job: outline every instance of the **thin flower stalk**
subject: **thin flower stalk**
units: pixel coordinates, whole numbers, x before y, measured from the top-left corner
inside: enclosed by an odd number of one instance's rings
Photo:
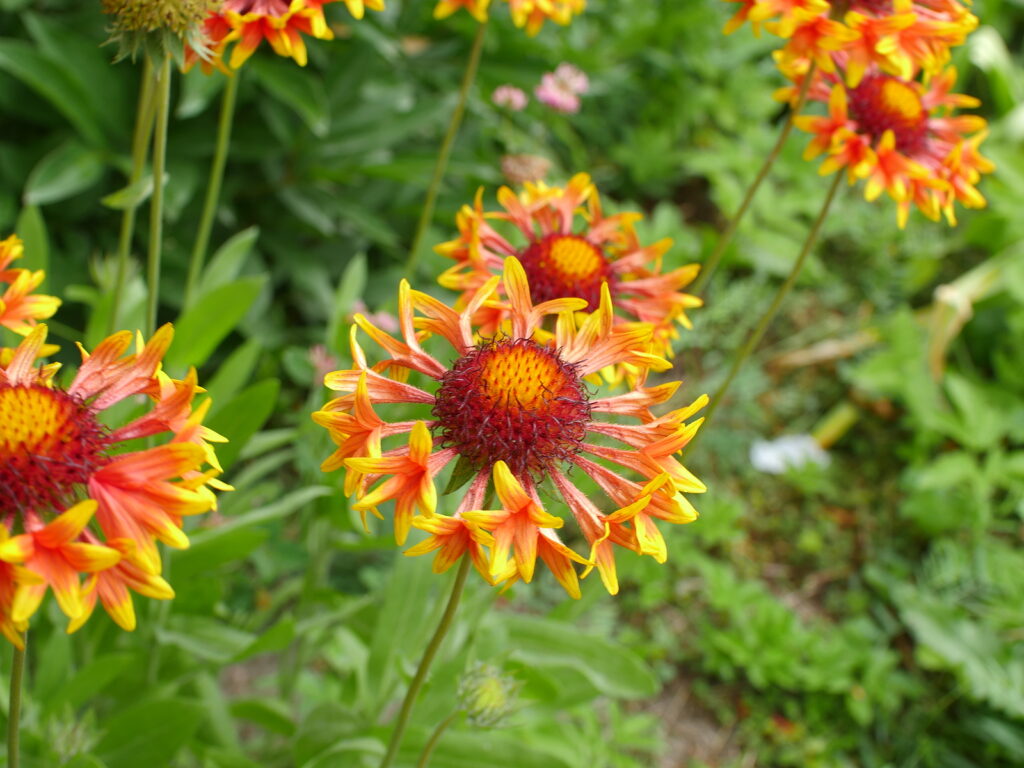
[[[241,72],[228,73],[223,93],[215,149],[202,212],[189,264],[183,304],[186,309],[193,303],[207,253],[211,233],[219,200],[231,138],[233,119]]]
[[[25,664],[26,648],[14,646],[13,651],[9,695],[7,747],[7,764],[9,768],[20,768],[20,716]]]
[[[429,642],[424,651],[413,678],[405,695],[390,738],[386,752],[380,764],[380,768],[389,768],[395,759],[410,718],[411,713],[430,668],[454,620],[471,566],[471,557],[463,556],[460,563],[445,610]]]
[[[154,183],[150,206],[150,218],[147,269],[147,298],[145,328],[147,334],[152,334],[156,329],[162,249],[164,182],[170,101],[171,59],[166,55],[154,76],[155,121],[153,143],[153,159],[152,163]]]
[[[787,277],[777,291],[772,301],[742,346],[737,350],[725,379],[713,395],[705,414],[705,421],[709,420],[721,405],[732,384],[743,365],[760,342],[782,304],[796,282],[808,257],[817,241],[843,177],[838,174],[830,186],[820,210],[810,230],[802,248]],[[692,443],[683,450],[684,457],[692,447]]]
[[[451,151],[463,120],[470,90],[475,82],[488,25],[486,17],[478,25],[457,98],[446,133],[440,147],[432,176],[414,233],[404,273],[410,278],[415,277],[420,252],[426,232],[433,218],[437,198],[446,172]]]
[[[144,59],[131,152],[131,168],[129,176],[129,188],[133,188],[140,183],[144,174],[153,127],[155,111],[153,67],[151,58],[147,56]],[[109,334],[118,326],[126,280],[138,206],[136,200],[128,200],[123,211],[118,245],[115,280],[108,327]]]

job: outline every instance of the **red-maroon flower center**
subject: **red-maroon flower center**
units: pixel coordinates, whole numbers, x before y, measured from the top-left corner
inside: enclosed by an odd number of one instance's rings
[[[521,252],[519,258],[527,275],[532,297],[537,302],[561,298],[580,298],[587,301],[591,310],[599,305],[602,283],[611,281],[611,267],[602,250],[582,237],[575,235],[551,234],[533,242]]]
[[[861,131],[870,135],[876,144],[888,130],[894,133],[896,149],[904,154],[913,155],[922,149],[927,137],[927,111],[922,104],[919,93],[910,83],[890,75],[870,75],[849,93],[849,107],[851,116],[857,121]]]
[[[516,475],[538,474],[580,451],[590,417],[589,396],[574,366],[563,361],[557,351],[526,339],[502,339],[480,345],[456,361],[442,379],[433,411],[445,445],[454,448],[475,468],[484,469],[502,459]]]
[[[277,17],[283,16],[289,11],[290,3],[286,0],[225,0],[222,7],[221,11],[233,11],[242,15],[253,13]]]
[[[90,409],[78,399],[60,390],[36,385],[24,386],[0,385],[0,513],[5,517],[30,510],[38,512],[61,511],[75,501],[75,487],[85,483],[94,471],[109,461],[104,449],[111,443],[106,429],[98,422]]]
[[[893,4],[893,0],[855,0],[851,3],[849,2],[837,3],[843,7],[863,13],[866,12],[878,17],[882,17],[892,15],[894,11]],[[832,5],[834,6],[838,4],[833,0]]]

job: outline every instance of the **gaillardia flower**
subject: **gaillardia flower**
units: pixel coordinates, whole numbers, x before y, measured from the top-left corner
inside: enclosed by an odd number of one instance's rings
[[[11,264],[24,255],[23,242],[15,235],[11,235],[0,242],[0,284],[6,284],[0,295],[0,325],[21,335],[29,333],[35,325],[37,321],[51,317],[62,302],[56,297],[32,293],[42,284],[46,274],[41,270],[34,271],[20,268],[11,268]]]
[[[936,74],[949,63],[949,48],[963,44],[967,35],[977,27],[978,20],[960,0],[726,0],[741,3],[741,8],[726,25],[725,32],[731,32],[749,20],[757,32],[761,26],[787,41],[777,58],[783,70],[792,69],[801,61],[815,61],[822,71],[832,72],[839,68],[844,72],[847,85],[854,88],[871,67],[905,79],[912,79],[920,72]]]
[[[307,63],[307,51],[303,35],[325,40],[333,39],[334,35],[324,16],[323,6],[336,0],[225,0],[218,9],[206,18],[205,29],[213,55],[212,64],[224,69],[223,59],[228,47],[232,49],[226,64],[232,69],[238,69],[256,50],[264,39],[278,55],[291,58],[302,67]],[[384,0],[342,0],[355,18],[362,18],[366,9],[383,10]],[[186,63],[190,67],[196,59],[194,52],[187,52]],[[204,63],[207,72],[212,67]]]
[[[671,353],[671,341],[678,337],[677,324],[690,327],[685,311],[702,305],[700,298],[680,292],[697,276],[699,265],[693,264],[662,273],[662,257],[672,245],[668,238],[649,245],[641,245],[634,226],[643,214],[627,212],[605,217],[597,190],[586,173],[577,174],[565,188],[550,187],[541,182],[525,184],[521,195],[504,186],[497,194],[504,211],[484,212],[481,190],[473,206],[465,205],[457,216],[458,238],[435,248],[439,253],[457,261],[438,280],[443,286],[462,293],[459,306],[467,306],[477,290],[494,275],[501,274],[505,259],[515,256],[525,269],[533,296],[540,301],[568,298],[582,298],[585,311],[595,311],[604,285],[608,285],[615,308],[621,311],[615,322],[649,322],[654,328],[654,351],[659,354]],[[498,305],[484,305],[475,319],[484,335],[496,334],[509,314]],[[489,221],[509,222],[516,229],[514,240],[507,239]]]
[[[798,116],[796,126],[815,135],[804,155],[809,159],[824,153],[826,157],[820,169],[824,175],[845,168],[851,181],[866,179],[865,196],[870,201],[886,191],[897,203],[898,222],[903,227],[913,204],[934,221],[944,215],[951,225],[956,223],[954,205],[957,201],[969,208],[981,208],[987,203],[976,187],[982,174],[994,170],[993,164],[979,153],[979,146],[985,136],[985,120],[977,115],[952,115],[956,107],[977,107],[978,101],[972,97],[950,92],[957,75],[951,68],[921,84],[871,69],[854,88],[847,88],[835,76],[823,76],[821,84],[810,87],[810,100],[828,101],[828,116]]]
[[[615,545],[665,561],[667,548],[654,520],[686,524],[697,516],[684,494],[704,492],[705,488],[675,457],[697,431],[701,420],[686,423],[706,403],[707,397],[656,418],[649,409],[670,399],[679,382],[644,388],[645,373],[669,369],[670,363],[649,352],[652,330],[646,323],[614,323],[608,283],[601,287],[588,316],[576,324],[587,299],[555,297],[534,304],[525,267],[512,255],[504,261],[505,302],[497,299],[498,276],[489,279],[460,312],[402,282],[399,293],[400,341],[357,316],[355,323],[389,354],[385,360],[370,366],[352,328],[353,368],[328,374],[324,384],[342,394],[312,416],[327,429],[338,448],[321,467],[326,471],[346,467],[345,491],[357,495],[355,508],[364,514],[393,499],[396,542],[403,544],[412,525],[432,534],[406,554],[438,553],[433,566],[439,573],[466,555],[489,583],[532,580],[538,556],[572,596],[580,596],[574,562],[597,568],[609,592],[618,591],[613,550]],[[640,372],[631,392],[611,397],[593,398],[584,379],[607,367],[627,363]],[[435,480],[448,464],[454,464],[448,489],[466,488],[452,516],[438,514]],[[473,320],[484,307],[499,309],[508,319],[507,330],[481,339]],[[558,535],[565,522],[542,497],[569,510],[588,553],[578,554]],[[430,411],[430,419],[390,422],[378,416],[377,406],[400,403]],[[445,365],[420,345],[429,336],[440,336],[453,348],[454,361]],[[557,316],[554,333],[541,333],[541,323],[549,315]],[[410,374],[421,376],[424,387],[409,383]]]
[[[581,13],[585,10],[586,0],[506,0],[515,26],[526,29],[528,35],[536,35],[542,27],[545,21],[550,20],[561,25],[569,25],[573,16]],[[482,23],[487,20],[491,0],[439,0],[434,11],[434,17],[439,19],[448,17],[460,9],[465,9],[478,21]]]
[[[170,599],[174,592],[161,577],[156,539],[176,548],[188,547],[181,517],[206,512],[216,505],[211,488],[228,488],[214,478],[220,471],[209,442],[224,439],[200,425],[210,400],[193,410],[191,402],[198,389],[193,371],[184,381],[173,381],[160,372],[160,361],[174,334],[170,326],[163,326],[146,344],[139,338],[136,353],[126,355],[133,336],[124,331],[102,341],[90,356],[83,350],[83,362],[66,388],[54,382],[57,365],[37,365],[36,360],[46,338],[47,326],[39,325],[20,343],[10,361],[0,366],[0,631],[16,645],[48,589],[52,589],[72,632],[88,620],[98,598],[117,624],[130,631],[136,624],[130,591],[160,599]],[[120,427],[102,421],[103,411],[135,395],[147,395],[154,403],[152,409]],[[136,444],[139,439],[170,433],[167,441],[149,448]]]

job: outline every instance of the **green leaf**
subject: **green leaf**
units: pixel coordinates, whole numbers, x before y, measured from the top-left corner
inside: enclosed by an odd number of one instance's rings
[[[229,468],[237,459],[248,441],[263,425],[273,412],[281,383],[276,379],[267,379],[247,388],[221,408],[208,422],[208,426],[228,438],[229,443],[217,445],[217,455],[225,469]]]
[[[469,460],[465,457],[460,455],[442,495],[448,495],[456,491],[463,486],[479,472],[478,468]]]
[[[356,302],[364,293],[368,275],[366,256],[363,252],[352,257],[346,266],[335,293],[328,329],[328,343],[332,344],[336,350],[347,349],[347,339],[342,337],[343,330],[345,326],[345,319],[351,315]]]
[[[36,50],[33,45],[20,40],[0,39],[0,69],[20,80],[46,99],[69,120],[83,138],[90,143],[100,145],[104,144],[104,135],[87,96],[79,85],[62,67],[49,57]]]
[[[600,693],[621,698],[636,699],[654,695],[660,687],[657,679],[641,658],[626,647],[610,641],[583,634],[573,625],[533,616],[509,614],[502,617],[502,622],[507,626],[509,639],[514,639],[514,657],[539,668],[567,667],[581,673]],[[566,644],[565,637],[572,637],[572,643]]]
[[[74,139],[62,144],[42,158],[29,174],[23,195],[23,199],[26,205],[43,205],[61,201],[87,190],[98,182],[105,170],[100,154],[85,147]]]
[[[295,67],[291,61],[286,62],[274,57],[266,57],[252,60],[249,67],[262,85],[275,99],[293,110],[316,137],[324,137],[327,133],[329,126],[328,105],[326,95],[321,82],[313,77],[311,72]]]
[[[153,179],[152,174],[146,174],[138,180],[101,198],[101,203],[106,207],[116,210],[123,210],[138,207],[153,194]],[[168,176],[165,172],[164,181],[166,183]]]
[[[49,248],[47,228],[41,212],[37,206],[29,205],[22,209],[15,226],[15,231],[24,242],[24,256],[15,266],[22,268],[36,270],[49,270]]]
[[[292,642],[295,636],[295,621],[286,617],[265,632],[232,660],[234,664],[254,656],[265,653],[280,652],[287,648]]]
[[[136,768],[149,765],[171,765],[180,748],[190,740],[205,716],[199,704],[190,701],[171,699],[143,702],[116,714],[106,720],[106,729],[95,750],[109,768]]]
[[[249,383],[263,350],[258,338],[253,338],[233,351],[225,361],[220,364],[213,378],[203,384],[213,401],[213,407],[212,414],[216,414],[218,406],[226,404],[240,390]]]
[[[295,733],[296,727],[295,723],[292,719],[289,705],[277,699],[242,699],[231,702],[231,711],[234,717],[252,722],[271,733],[276,733],[290,737]]]
[[[66,681],[64,685],[51,697],[45,700],[45,711],[56,712],[66,705],[74,709],[93,698],[115,680],[127,674],[132,666],[141,663],[140,657],[130,653],[112,653],[96,657],[84,665]]]
[[[228,663],[257,639],[251,633],[240,630],[215,619],[198,616],[174,615],[169,626],[156,628],[156,635],[161,643],[179,648],[190,656],[220,665]]]
[[[93,755],[89,754],[79,754],[72,758],[61,766],[61,768],[107,768],[106,764]]]
[[[233,236],[218,249],[204,269],[199,287],[199,296],[205,295],[214,289],[231,282],[238,276],[259,235],[259,228],[254,226],[239,232]]]
[[[174,342],[166,357],[165,363],[170,368],[178,369],[202,365],[224,337],[228,335],[238,324],[255,301],[266,282],[266,276],[256,276],[243,278],[213,290],[204,296],[191,308],[185,311],[176,325]]]

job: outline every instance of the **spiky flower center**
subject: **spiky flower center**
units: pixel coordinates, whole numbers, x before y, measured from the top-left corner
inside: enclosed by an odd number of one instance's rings
[[[290,3],[286,0],[225,0],[221,9],[236,12],[242,15],[254,13],[278,17],[285,15],[289,11]]]
[[[876,143],[890,129],[894,134],[896,149],[905,154],[912,154],[920,150],[926,139],[927,127],[927,111],[923,105],[919,94],[912,85],[898,78],[887,75],[873,75],[865,78],[850,94],[850,112],[863,131],[871,136]]]
[[[218,6],[215,0],[103,0],[103,11],[116,17],[114,26],[119,30],[141,32],[149,32],[161,29],[167,29],[179,36],[183,36],[203,22],[210,12]]]
[[[563,361],[557,351],[527,339],[501,339],[482,344],[458,359],[442,379],[433,411],[445,445],[452,447],[475,468],[484,469],[502,459],[516,475],[541,473],[580,451],[590,417],[589,395],[574,366]]]
[[[92,411],[78,399],[60,390],[36,385],[0,385],[0,513],[4,516],[30,510],[42,513],[53,510],[61,511],[75,501],[76,486],[85,484],[93,472],[109,461],[105,451],[110,442],[107,431],[96,419]]]
[[[582,237],[575,235],[551,234],[534,241],[522,251],[519,257],[527,276],[533,299],[538,302],[561,298],[580,298],[588,301],[590,309],[595,309],[599,303],[602,283],[611,281],[611,267],[602,250]]]

